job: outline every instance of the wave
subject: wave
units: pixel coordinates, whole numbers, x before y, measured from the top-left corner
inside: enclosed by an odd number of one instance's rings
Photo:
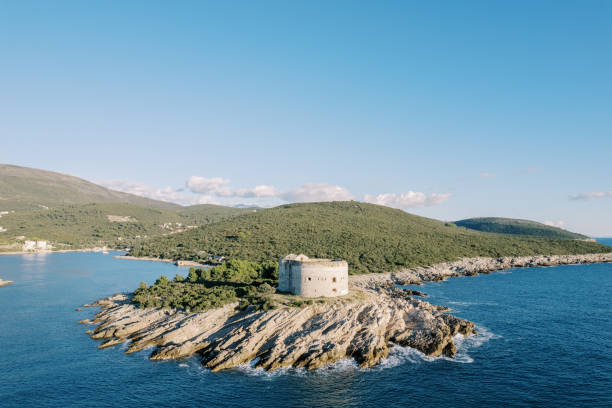
[[[395,346],[391,351],[388,358],[383,361],[380,365],[372,368],[373,369],[379,367],[382,369],[394,367],[401,364],[410,363],[435,362],[433,361],[443,360],[455,363],[468,364],[475,361],[467,352],[481,346],[490,340],[502,337],[493,333],[483,326],[476,327],[478,334],[471,336],[465,336],[458,334],[452,338],[457,348],[457,354],[452,358],[444,356],[434,357],[429,356],[415,349],[409,347]]]
[[[468,355],[468,351],[480,347],[490,340],[503,338],[502,336],[495,334],[487,329],[486,327],[481,326],[477,326],[478,335],[468,336],[464,336],[460,334],[454,336],[453,340],[457,348],[457,353],[454,359],[446,358],[451,361],[456,361],[461,363],[466,362],[470,363],[474,361],[473,358]]]
[[[360,368],[353,358],[346,358],[313,371],[309,371],[304,368],[283,367],[273,371],[267,371],[261,368],[256,368],[259,358],[237,366],[230,370],[249,376],[258,377],[269,379],[286,375],[300,376],[313,375],[324,376],[342,372],[357,371],[361,372],[385,370],[405,364],[420,364],[438,361],[446,361],[459,364],[469,364],[475,362],[468,352],[481,346],[490,340],[502,338],[502,336],[493,333],[483,326],[476,326],[478,334],[471,336],[455,335],[453,340],[457,348],[457,353],[454,358],[442,356],[436,357],[428,356],[420,351],[413,348],[396,345],[390,349],[389,356],[381,361],[378,365],[368,368]],[[190,373],[209,374],[210,370],[203,367],[196,356],[178,363],[179,367],[187,369]]]
[[[445,301],[447,302],[442,302],[451,305],[468,307],[469,306],[498,306],[498,303],[494,302],[472,302],[452,301]]]
[[[131,341],[131,340],[126,339],[119,347],[119,350],[125,352],[128,348]]]
[[[446,303],[451,305],[462,306],[470,306],[477,305],[480,303],[475,302],[471,302],[453,301],[448,301],[444,303]]]
[[[265,378],[272,378],[285,375],[301,376],[312,375],[322,376],[331,375],[335,373],[342,372],[355,371],[360,370],[354,359],[350,358],[343,359],[331,364],[325,365],[314,371],[309,371],[305,368],[283,367],[273,371],[265,371],[264,369],[255,367],[260,358],[258,358],[248,363],[237,366],[235,370],[249,376],[255,376]]]

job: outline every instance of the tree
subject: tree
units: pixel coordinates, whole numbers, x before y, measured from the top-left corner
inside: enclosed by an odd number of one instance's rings
[[[156,280],[155,285],[164,286],[168,285],[169,283],[169,281],[166,276],[162,275]]]
[[[190,270],[187,279],[190,283],[196,283],[198,280],[198,275],[195,268],[190,268]]]

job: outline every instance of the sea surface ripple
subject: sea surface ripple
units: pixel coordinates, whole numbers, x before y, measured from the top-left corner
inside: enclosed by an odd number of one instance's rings
[[[410,348],[396,347],[380,366],[360,370],[352,360],[345,360],[316,372],[288,369],[267,373],[248,364],[220,373],[212,373],[202,368],[196,357],[179,361],[153,362],[148,360],[149,350],[129,355],[124,354],[125,345],[98,351],[96,342],[83,333],[88,327],[75,324],[79,320],[93,317],[94,310],[78,312],[74,308],[101,297],[135,288],[140,281],[152,282],[162,274],[172,277],[178,272],[175,266],[161,263],[120,260],[98,253],[64,253],[0,257],[0,277],[16,282],[0,289],[0,407],[115,407],[119,406],[196,407],[395,407],[416,406],[447,407],[456,406],[487,407],[493,406],[540,407],[575,406],[612,407],[612,264],[604,264],[515,269],[493,274],[450,279],[444,282],[426,284],[418,289],[429,294],[428,302],[449,306],[457,316],[475,321],[479,333],[476,337],[456,338],[458,354],[456,359],[428,357]]]

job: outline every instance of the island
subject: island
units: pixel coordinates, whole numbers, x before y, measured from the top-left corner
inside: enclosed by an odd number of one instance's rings
[[[474,257],[428,266],[403,269],[392,273],[354,275],[349,277],[349,293],[343,296],[310,298],[276,292],[270,283],[277,279],[278,268],[271,264],[260,265],[243,261],[230,261],[211,269],[191,269],[187,279],[178,275],[172,282],[163,276],[150,288],[144,284],[132,293],[114,295],[84,306],[102,307],[92,322],[97,328],[88,331],[92,338],[102,340],[99,349],[129,342],[126,353],[132,353],[153,347],[150,360],[178,359],[197,354],[203,366],[214,372],[250,363],[263,370],[274,370],[284,367],[303,367],[310,370],[319,368],[346,358],[352,358],[362,367],[371,367],[381,362],[395,345],[412,347],[429,356],[455,356],[454,336],[469,336],[476,333],[474,323],[451,315],[448,308],[431,304],[419,298],[423,293],[405,287],[429,281],[439,281],[450,277],[471,276],[510,268],[612,262],[612,253],[513,257]]]

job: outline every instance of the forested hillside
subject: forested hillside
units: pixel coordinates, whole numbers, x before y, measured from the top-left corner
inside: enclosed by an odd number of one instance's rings
[[[95,203],[93,204],[60,206],[55,208],[12,212],[1,216],[0,225],[3,230],[0,234],[0,245],[10,245],[20,242],[16,237],[22,236],[26,239],[33,240],[39,239],[48,241],[57,249],[72,249],[95,246],[108,246],[112,248],[123,248],[130,247],[135,243],[147,238],[173,234],[225,218],[244,213],[252,210],[210,205],[200,205],[193,207],[180,207],[176,210],[143,207],[124,203]],[[5,250],[16,250],[16,247],[9,247]]]
[[[479,231],[518,235],[526,235],[551,238],[582,239],[589,239],[586,236],[559,228],[528,220],[493,217],[481,218],[474,218],[457,221],[454,223],[459,226]]]
[[[271,209],[249,213],[207,225],[201,228],[174,235],[147,240],[137,243],[130,254],[137,256],[151,256],[163,258],[205,260],[213,255],[259,262],[270,261],[290,253],[302,253],[314,257],[339,258],[349,261],[351,273],[380,272],[477,256],[513,256],[539,254],[560,254],[610,252],[612,248],[595,243],[564,239],[553,239],[485,233],[459,227],[452,223],[446,223],[409,214],[403,211],[381,206],[356,202],[328,202],[285,205]]]

